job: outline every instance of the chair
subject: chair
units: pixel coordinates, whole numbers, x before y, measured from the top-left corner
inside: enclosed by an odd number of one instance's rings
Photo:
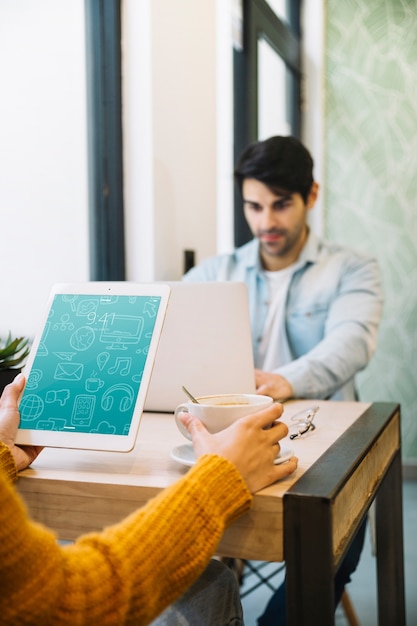
[[[360,626],[358,618],[349,595],[346,589],[345,589],[342,595],[341,600],[341,605],[349,626]]]
[[[285,564],[279,562],[273,570],[269,569],[268,573],[264,575],[263,571],[265,567],[273,565],[271,563],[263,562],[255,564],[250,561],[234,558],[223,557],[221,559],[235,574],[240,586],[242,586],[245,576],[251,575],[255,577],[255,582],[241,593],[241,598],[245,597],[263,585],[267,585],[271,591],[275,591],[275,587],[270,582],[272,578],[284,569]],[[341,606],[349,626],[360,626],[360,623],[348,592],[345,588],[341,598]]]

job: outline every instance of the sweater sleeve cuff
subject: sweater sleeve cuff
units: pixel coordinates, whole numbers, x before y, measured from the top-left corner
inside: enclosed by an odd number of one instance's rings
[[[0,441],[0,468],[6,475],[11,481],[16,481],[18,473],[17,467],[10,449],[7,445]]]
[[[242,514],[250,508],[253,498],[243,478],[235,466],[225,458],[217,455],[210,454],[201,457],[193,468],[189,471],[188,478],[191,481],[196,480],[199,491],[204,490],[207,494],[207,498],[218,510],[220,514],[225,520],[226,525],[230,524]]]

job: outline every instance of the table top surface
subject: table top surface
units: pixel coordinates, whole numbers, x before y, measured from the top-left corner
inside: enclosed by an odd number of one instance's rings
[[[314,485],[307,490],[314,498],[334,471],[338,486],[338,497],[334,504],[335,517],[334,532],[335,554],[341,552],[348,534],[364,511],[379,479],[373,479],[374,474],[382,475],[394,451],[399,445],[397,421],[386,429],[393,406],[381,408],[384,445],[375,444],[374,436],[358,425],[377,406],[361,402],[345,402],[294,400],[286,403],[282,419],[289,425],[294,414],[318,404],[319,410],[314,419],[315,430],[294,440],[284,439],[281,445],[291,449],[300,461],[296,472],[255,494],[251,509],[226,529],[219,546],[219,554],[249,559],[282,561],[284,557],[284,495],[297,491],[306,478]],[[129,453],[68,449],[45,449],[31,467],[21,473],[17,486],[28,507],[33,518],[55,530],[61,539],[73,539],[80,535],[115,523],[186,474],[188,468],[170,457],[172,448],[188,443],[178,430],[172,414],[145,413],[142,418],[135,448]],[[355,443],[351,465],[349,448],[351,439]],[[350,475],[359,462],[361,472]],[[329,466],[329,453],[333,460]]]
[[[188,468],[170,457],[170,453],[173,448],[188,443],[178,431],[172,414],[144,413],[134,449],[128,453],[52,448],[45,449],[31,467],[22,473],[22,477],[38,480],[47,479],[66,482],[81,482],[131,485],[163,489],[185,474]],[[293,475],[263,490],[260,494],[280,497],[362,414],[369,407],[369,403],[355,402],[303,401],[286,402],[282,420],[290,425],[292,416],[301,410],[317,404],[320,408],[314,420],[317,429],[294,440],[285,439],[281,442],[283,447],[292,450],[299,459],[299,467]]]

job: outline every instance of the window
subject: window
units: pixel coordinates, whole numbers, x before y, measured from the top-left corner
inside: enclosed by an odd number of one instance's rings
[[[243,150],[248,144],[256,140],[279,134],[300,136],[300,109],[301,56],[300,49],[300,0],[243,0],[243,47],[235,46],[234,53],[234,156],[236,162]],[[252,237],[243,217],[240,194],[235,189],[235,245],[240,246]]]
[[[89,176],[90,218],[90,275],[92,280],[123,280],[125,276],[125,243],[124,238],[122,130],[121,71],[121,0],[85,0],[86,20],[87,76]]]

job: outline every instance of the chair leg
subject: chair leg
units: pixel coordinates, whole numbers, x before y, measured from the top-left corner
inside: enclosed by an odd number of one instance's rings
[[[361,626],[358,619],[354,608],[352,602],[348,593],[345,589],[342,595],[341,600],[341,605],[349,625],[350,626]]]

